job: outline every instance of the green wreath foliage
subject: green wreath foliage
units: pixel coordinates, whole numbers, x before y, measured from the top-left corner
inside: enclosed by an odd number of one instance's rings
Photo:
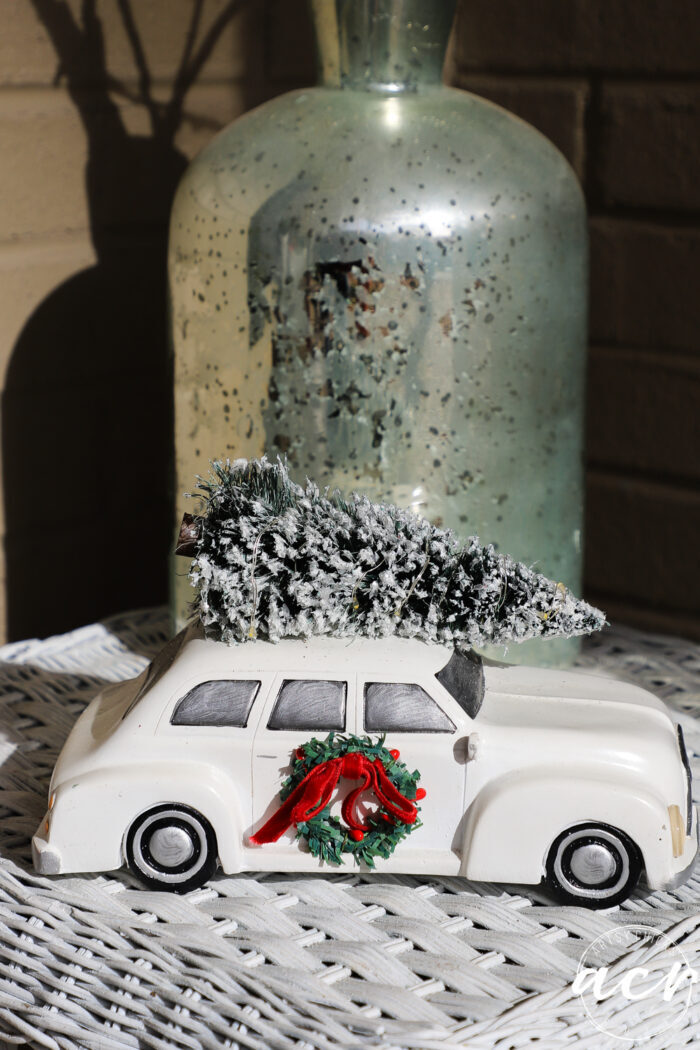
[[[412,825],[384,819],[381,808],[366,820],[370,828],[359,842],[353,839],[338,817],[330,814],[330,805],[310,820],[297,824],[297,838],[305,838],[312,855],[334,865],[343,864],[345,853],[373,870],[376,857],[388,859],[398,844],[422,825],[418,818]],[[371,761],[379,758],[384,766],[387,776],[398,790],[408,799],[415,801],[420,774],[418,770],[411,771],[384,746],[384,735],[374,741],[368,736],[338,735],[333,732],[323,741],[313,738],[298,748],[293,757],[291,774],[284,782],[279,793],[283,803],[311,770],[327,761],[354,752],[361,752]]]

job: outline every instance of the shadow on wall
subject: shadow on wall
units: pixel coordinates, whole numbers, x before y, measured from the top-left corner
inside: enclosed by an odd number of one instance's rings
[[[226,24],[249,0],[228,2],[200,37],[204,0],[193,0],[191,22],[169,100],[155,101],[145,54],[133,16],[134,0],[116,0],[140,76],[134,92],[108,75],[97,0],[83,0],[79,19],[65,0],[29,0],[54,44],[59,64],[57,79],[65,82],[89,140],[86,179],[91,235],[97,263],[69,279],[43,300],[25,326],[12,352],[2,402],[2,445],[6,523],[8,635],[12,639],[58,632],[122,609],[161,602],[167,594],[167,555],[171,540],[169,475],[172,458],[171,387],[166,314],[167,219],[174,191],[187,162],[173,142],[183,120],[185,97]],[[129,134],[115,96],[144,107],[150,121],[150,135]]]

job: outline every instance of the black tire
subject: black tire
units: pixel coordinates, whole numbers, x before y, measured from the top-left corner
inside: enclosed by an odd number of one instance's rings
[[[641,854],[635,843],[621,830],[605,824],[592,822],[573,826],[559,835],[550,848],[546,864],[546,879],[556,896],[565,903],[596,909],[608,908],[620,903],[629,897],[638,882],[643,866]]]
[[[141,814],[130,827],[126,839],[126,858],[132,872],[148,887],[181,894],[203,886],[216,871],[218,864],[216,835],[208,820],[195,810],[185,805],[173,804],[161,804]]]

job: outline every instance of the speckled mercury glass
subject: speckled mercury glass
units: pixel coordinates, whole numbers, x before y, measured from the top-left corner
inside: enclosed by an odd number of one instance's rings
[[[245,115],[218,135],[189,167],[177,194],[172,219],[169,263],[175,361],[176,492],[192,491],[194,474],[206,472],[210,458],[285,454],[295,478],[366,492],[371,498],[413,507],[434,522],[489,542],[577,591],[581,588],[582,422],[586,280],[585,216],[579,185],[563,157],[543,136],[496,105],[441,84],[441,70],[454,4],[437,0],[312,0],[320,54],[321,86],[284,95]],[[576,642],[540,642],[547,663],[575,650]],[[174,597],[181,617],[192,592],[181,576]],[[179,497],[176,521],[189,506]],[[526,660],[525,646],[509,655]]]

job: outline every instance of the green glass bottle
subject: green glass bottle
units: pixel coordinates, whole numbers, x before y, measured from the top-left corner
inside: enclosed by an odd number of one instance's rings
[[[233,122],[193,161],[181,182],[173,209],[169,265],[175,364],[176,492],[192,490],[194,474],[206,472],[210,458],[285,454],[294,476],[408,506],[465,537],[474,534],[577,591],[581,588],[582,420],[586,317],[586,219],[580,188],[564,157],[542,135],[498,106],[440,82],[454,4],[448,0],[311,0],[319,48],[320,84],[276,98]],[[512,647],[507,658],[552,663],[572,658],[577,643],[554,641]],[[175,607],[181,619],[191,596],[185,577],[175,577]],[[178,522],[187,505],[180,497],[174,514]]]

